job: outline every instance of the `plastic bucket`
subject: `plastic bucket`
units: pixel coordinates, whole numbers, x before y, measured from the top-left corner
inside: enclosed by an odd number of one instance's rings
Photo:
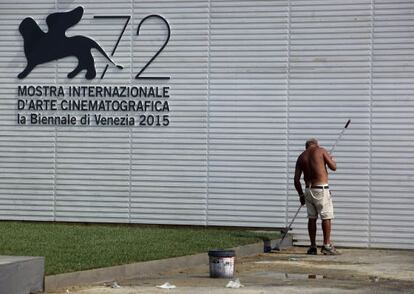
[[[210,277],[213,278],[232,278],[234,274],[235,256],[235,250],[212,250],[208,252],[209,257],[209,261]]]

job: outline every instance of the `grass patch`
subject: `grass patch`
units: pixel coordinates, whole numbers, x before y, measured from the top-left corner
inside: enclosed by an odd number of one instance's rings
[[[226,248],[253,243],[271,238],[278,237],[273,233],[258,233],[250,231],[228,229],[185,227],[180,228],[172,227],[142,226],[95,224],[44,223],[38,222],[18,222],[2,221],[0,225],[0,255],[46,256],[46,275],[56,274],[90,269],[179,256],[205,252],[211,249]]]

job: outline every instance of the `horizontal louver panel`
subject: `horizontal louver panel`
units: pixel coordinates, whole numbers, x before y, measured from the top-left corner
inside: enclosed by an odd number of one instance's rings
[[[297,157],[304,148],[305,139],[313,137],[318,138],[322,146],[329,150],[348,119],[352,119],[351,128],[343,138],[333,154],[337,161],[338,171],[330,174],[330,184],[334,205],[333,239],[338,245],[365,246],[368,241],[369,199],[369,143],[371,38],[371,1],[354,1],[348,4],[338,1],[326,1],[315,3],[307,1],[291,1],[290,18],[290,64],[288,125],[289,139],[289,174],[293,175]],[[295,227],[300,243],[308,245],[306,207],[302,211]],[[297,194],[290,184],[289,218],[293,217],[299,205]]]
[[[372,152],[371,185],[370,244],[374,247],[413,248],[414,216],[414,200],[413,196],[414,186],[412,180],[414,169],[414,148],[412,144],[414,137],[414,128],[412,122],[414,110],[414,101],[411,94],[414,88],[414,44],[412,38],[414,30],[412,24],[414,19],[410,10],[414,9],[414,4],[410,1],[403,1],[395,6],[393,1],[376,1],[375,6],[374,22],[372,82],[372,133],[371,140]]]
[[[272,227],[285,227],[290,221],[300,204],[293,186],[293,176],[296,158],[303,151],[306,138],[317,137],[323,146],[330,148],[347,120],[352,119],[351,126],[335,150],[339,170],[329,176],[336,216],[333,227],[333,240],[338,245],[413,249],[414,239],[413,213],[414,208],[412,176],[414,172],[413,84],[414,78],[413,1],[369,0],[236,0],[157,0],[129,1],[96,0],[87,2],[18,0],[0,2],[0,219],[165,224]],[[88,126],[23,126],[17,124],[17,85],[93,86],[168,87],[168,98],[126,98],[132,100],[159,100],[168,104],[169,112],[144,112],[96,111],[97,116],[160,116],[160,125],[125,127],[97,126],[94,122]],[[92,49],[96,67],[96,78],[85,80],[85,69],[71,80],[67,76],[79,63],[74,56],[39,65],[23,81],[16,78],[26,64],[19,24],[26,17],[32,17],[45,33],[48,29],[45,20],[50,13],[70,10],[79,5],[83,6],[84,14],[80,22],[67,31],[67,36],[82,35],[94,39],[122,70],[114,66],[98,50]],[[299,244],[308,244],[306,209],[302,210],[295,222],[293,232]],[[167,40],[167,24],[172,30],[167,45],[140,76],[145,77],[161,77],[165,79],[134,79]],[[82,110],[57,111],[80,119],[86,114]],[[94,101],[113,98],[87,96],[83,99]],[[39,111],[43,115],[56,115],[55,111]],[[156,14],[141,24],[139,35],[136,30],[144,18]],[[168,126],[162,126],[163,118],[168,120]]]

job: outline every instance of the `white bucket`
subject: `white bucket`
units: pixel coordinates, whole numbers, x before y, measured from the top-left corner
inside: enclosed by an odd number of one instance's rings
[[[234,274],[235,262],[235,254],[234,250],[212,250],[208,252],[209,258],[210,278],[232,278]]]

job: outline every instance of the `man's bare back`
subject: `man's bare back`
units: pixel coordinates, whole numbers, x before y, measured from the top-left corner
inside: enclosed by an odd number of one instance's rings
[[[298,158],[296,164],[294,181],[296,189],[300,195],[304,194],[300,183],[300,179],[302,172],[304,175],[305,185],[313,185],[328,184],[328,173],[326,167],[327,166],[334,171],[336,170],[336,163],[334,160],[325,149],[316,144],[311,144]]]

